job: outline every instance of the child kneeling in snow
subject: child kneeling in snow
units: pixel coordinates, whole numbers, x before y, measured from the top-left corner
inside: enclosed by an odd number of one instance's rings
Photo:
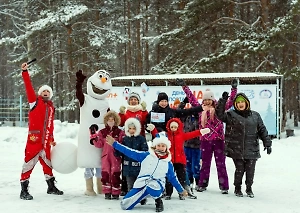
[[[126,147],[114,140],[115,139],[108,135],[106,138],[108,144],[112,145],[115,149],[121,152],[127,156],[140,162],[141,162],[141,169],[137,179],[134,184],[133,188],[128,192],[121,202],[121,208],[125,210],[130,210],[142,200],[149,196],[149,195],[155,199],[156,212],[161,212],[164,210],[163,203],[161,199],[165,186],[165,178],[167,177],[179,193],[187,197],[187,192],[183,189],[176,176],[173,165],[171,161],[171,155],[169,151],[171,143],[167,137],[166,138],[165,132],[160,132],[162,133],[157,134],[156,138],[153,140],[151,148],[147,151],[137,151]]]

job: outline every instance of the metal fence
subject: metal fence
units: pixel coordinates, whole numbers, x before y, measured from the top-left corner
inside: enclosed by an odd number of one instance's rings
[[[0,126],[17,126],[22,127],[27,126],[28,120],[28,114],[29,108],[26,108],[23,104],[22,96],[20,96],[19,99],[4,99],[0,98]]]

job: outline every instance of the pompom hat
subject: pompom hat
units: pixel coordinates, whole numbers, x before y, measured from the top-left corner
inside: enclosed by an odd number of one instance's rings
[[[168,151],[171,147],[171,143],[167,136],[166,132],[161,132],[155,135],[157,136],[153,139],[152,143],[152,147],[154,147],[155,149],[156,145],[157,145],[161,143],[165,144],[167,148]]]
[[[50,94],[50,100],[53,96],[53,91],[51,87],[47,85],[44,85],[40,87],[38,91],[38,95],[41,95],[42,92],[46,90],[48,90]]]
[[[214,101],[215,100],[214,93],[209,89],[207,89],[207,90],[203,92],[202,96],[202,100],[209,100],[207,99],[212,100]]]
[[[129,94],[127,101],[129,105],[129,101],[131,97],[133,97],[137,98],[137,99],[140,104],[141,100],[140,95],[138,93],[132,92]]]

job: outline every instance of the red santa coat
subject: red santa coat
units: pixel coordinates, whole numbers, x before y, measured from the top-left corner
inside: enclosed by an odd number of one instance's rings
[[[145,138],[145,132],[146,118],[148,114],[148,112],[146,109],[145,111],[141,110],[135,111],[131,111],[128,107],[125,113],[125,114],[118,113],[121,119],[121,121],[120,126],[123,127],[125,123],[125,121],[129,118],[135,118],[139,120],[141,124],[141,131],[140,135],[144,136]]]
[[[200,130],[197,130],[189,132],[184,132],[183,129],[183,124],[179,118],[173,118],[168,121],[166,126],[168,139],[170,140],[171,144],[170,153],[171,151],[172,160],[171,158],[172,163],[180,163],[186,165],[186,158],[184,150],[184,142],[193,138],[201,136]],[[176,131],[172,132],[170,128],[170,126],[171,122],[175,122],[178,123],[178,128]],[[158,132],[156,128],[151,132],[154,137]]]

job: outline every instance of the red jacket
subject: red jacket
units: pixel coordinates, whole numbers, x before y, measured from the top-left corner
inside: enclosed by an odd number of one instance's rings
[[[50,142],[54,141],[53,135],[54,125],[53,120],[54,122],[54,116],[55,110],[52,101],[44,101],[42,97],[40,96],[37,97],[33,87],[29,76],[28,71],[22,71],[22,75],[24,82],[28,101],[30,105],[29,118],[29,129],[26,147],[26,151],[35,152],[37,153],[44,148],[50,148]]]
[[[136,118],[140,121],[141,125],[141,131],[140,135],[145,136],[145,132],[146,118],[148,114],[148,112],[147,110],[145,111],[140,110],[135,112],[129,111],[131,110],[126,110],[125,114],[118,113],[121,119],[121,121],[120,126],[123,127],[125,123],[125,121],[129,118]]]
[[[179,118],[173,118],[168,121],[166,126],[167,130],[168,139],[171,141],[171,146],[170,150],[172,158],[172,160],[171,158],[172,163],[180,163],[185,165],[186,163],[186,157],[184,151],[184,142],[193,138],[201,136],[200,129],[194,131],[188,132],[184,132],[183,129],[183,124]],[[178,129],[174,132],[173,133],[170,129],[170,125],[173,121],[179,124]],[[156,128],[151,132],[153,137],[158,133],[157,129]]]

